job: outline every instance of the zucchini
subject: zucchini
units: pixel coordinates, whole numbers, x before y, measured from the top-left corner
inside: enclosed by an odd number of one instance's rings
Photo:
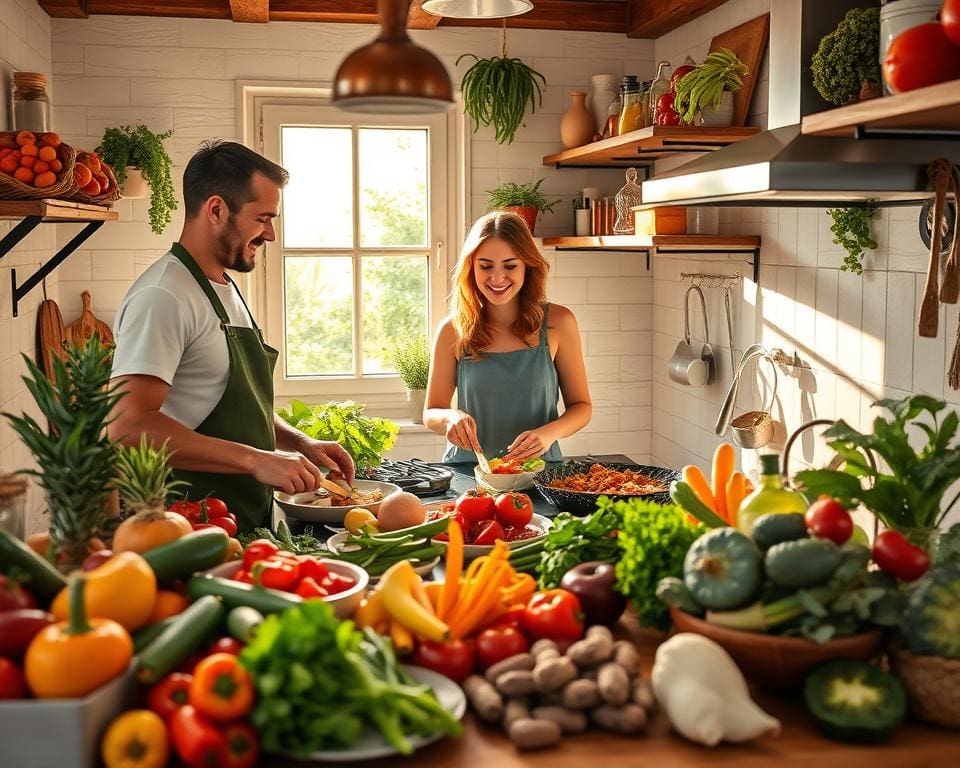
[[[191,532],[173,541],[147,551],[143,556],[155,573],[158,583],[165,584],[184,579],[196,572],[208,569],[222,563],[226,554],[229,542],[227,535],[221,528],[210,528]]]
[[[264,614],[275,613],[303,604],[303,599],[297,595],[267,588],[257,587],[228,579],[209,576],[194,576],[187,584],[187,595],[194,600],[211,594],[222,599],[228,608],[249,606]]]
[[[697,519],[708,528],[721,528],[730,525],[699,499],[692,487],[687,483],[680,481],[674,481],[670,487],[670,495],[672,500],[685,511]]]
[[[807,538],[808,534],[804,515],[799,513],[770,513],[759,516],[754,522],[750,535],[759,548],[764,551],[779,543]]]
[[[906,712],[906,695],[903,687],[896,677],[864,661],[836,660],[820,666],[807,678],[804,688],[804,696],[808,709],[819,727],[828,736],[843,741],[867,743],[882,741],[902,722]]]
[[[252,640],[257,627],[263,622],[265,616],[251,606],[238,606],[230,610],[227,616],[227,631],[235,638],[245,644],[249,644]]]
[[[704,610],[695,600],[682,579],[675,577],[663,577],[656,587],[656,596],[668,605],[672,605],[687,613],[698,616],[703,616]]]
[[[202,596],[175,618],[175,620],[138,655],[136,661],[136,675],[139,682],[150,685],[155,683],[178,666],[212,638],[226,617],[226,610],[221,599],[213,596]]]
[[[824,582],[837,570],[843,560],[839,548],[831,540],[810,538],[776,544],[767,551],[764,561],[767,576],[777,585],[790,588],[805,588]],[[859,569],[859,563],[852,561],[854,570]]]
[[[165,631],[177,618],[177,616],[172,616],[149,625],[140,630],[133,635],[133,645],[135,653],[139,653],[143,650]]]
[[[66,580],[53,565],[39,555],[23,542],[0,528],[0,562],[5,568],[14,567],[27,575],[26,588],[41,602],[48,605],[66,586]]]

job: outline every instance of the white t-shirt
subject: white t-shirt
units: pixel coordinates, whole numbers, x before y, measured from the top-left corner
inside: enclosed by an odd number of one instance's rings
[[[171,386],[160,412],[193,429],[201,424],[221,399],[227,384],[229,372],[229,358],[225,335],[210,301],[188,269],[171,251],[149,267],[134,283],[123,301],[116,318],[114,331],[116,344],[112,370],[112,377],[140,374],[158,377]],[[253,327],[252,319],[245,309],[239,294],[232,284],[223,285],[210,281],[234,326]]]

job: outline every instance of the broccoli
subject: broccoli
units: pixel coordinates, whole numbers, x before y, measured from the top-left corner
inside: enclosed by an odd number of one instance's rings
[[[864,82],[878,85],[881,81],[879,62],[879,9],[875,8],[851,9],[834,31],[823,38],[811,62],[814,86],[825,100],[833,104],[842,105],[857,100]]]

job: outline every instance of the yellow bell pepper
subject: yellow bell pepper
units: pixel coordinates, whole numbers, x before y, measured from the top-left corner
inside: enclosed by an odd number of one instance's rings
[[[25,678],[33,694],[39,698],[76,698],[85,696],[124,672],[130,664],[133,652],[132,641],[127,631],[115,621],[100,618],[88,619],[85,609],[84,596],[86,578],[82,575],[75,575],[69,586],[69,620],[46,627],[31,642],[27,649],[24,664]]]
[[[86,574],[85,601],[87,615],[94,618],[112,619],[129,631],[134,631],[146,625],[153,612],[157,594],[157,587],[155,574],[145,559],[135,552],[123,552],[116,554],[103,564]],[[66,619],[69,607],[66,587],[54,600],[50,610],[58,620]]]
[[[166,727],[162,719],[155,713],[149,710],[132,710],[122,714],[112,721],[107,730],[101,746],[101,752],[106,768],[165,768],[169,758],[169,745]]]

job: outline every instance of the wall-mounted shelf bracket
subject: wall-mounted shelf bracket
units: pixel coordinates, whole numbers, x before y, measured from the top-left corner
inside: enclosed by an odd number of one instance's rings
[[[759,284],[760,264],[760,249],[758,245],[757,247],[748,249],[726,248],[722,249],[724,253],[739,254],[748,254],[753,258],[749,259],[745,259],[745,263],[752,267],[752,278],[754,283]],[[656,255],[698,255],[703,253],[703,250],[696,250],[680,248],[671,248],[659,246],[655,246],[653,250]],[[651,266],[651,252],[647,250],[646,257],[647,270],[649,271]]]

